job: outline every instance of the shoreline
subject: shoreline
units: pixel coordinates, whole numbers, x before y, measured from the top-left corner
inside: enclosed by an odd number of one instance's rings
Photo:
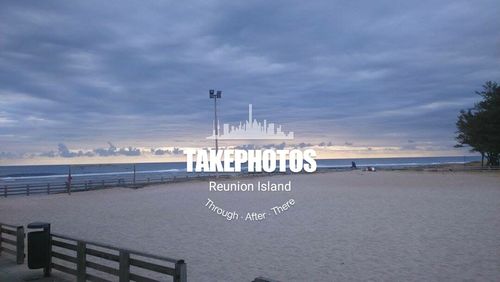
[[[421,172],[430,172],[451,173],[455,172],[478,173],[484,173],[500,175],[500,167],[481,167],[480,162],[470,162],[461,164],[444,164],[422,165],[400,167],[390,166],[383,166],[375,167],[376,171],[368,171],[369,166],[358,166],[357,170],[349,167],[320,167],[313,173],[305,172],[293,173],[289,171],[285,172],[278,172],[264,173],[266,172],[252,173],[245,172],[239,173],[225,173],[213,174],[198,173],[192,176],[187,175],[181,176],[175,176],[139,180],[135,182],[121,178],[116,178],[104,180],[97,180],[73,181],[69,190],[65,182],[30,182],[26,183],[4,182],[0,182],[0,197],[4,198],[24,195],[28,196],[36,194],[56,194],[88,191],[117,188],[123,188],[138,189],[153,185],[159,185],[163,184],[170,185],[177,183],[192,182],[197,182],[217,179],[224,181],[235,179],[252,179],[262,177],[268,177],[298,175],[312,175],[330,173],[348,172],[353,171],[375,173],[379,171]]]

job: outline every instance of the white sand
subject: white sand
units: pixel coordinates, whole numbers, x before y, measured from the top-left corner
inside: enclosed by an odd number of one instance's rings
[[[362,280],[387,281],[456,281],[461,280],[500,281],[500,176],[493,174],[479,173],[357,172],[339,172],[311,175],[276,176],[265,179],[282,182],[292,179],[293,189],[291,193],[208,193],[207,182],[196,182],[150,187],[138,190],[116,189],[60,195],[0,198],[0,222],[27,224],[32,221],[50,221],[55,232],[187,260],[189,281],[249,281],[260,275],[285,281],[358,281]],[[273,217],[261,222],[230,222],[212,213],[204,206],[208,196],[222,207],[242,213],[248,211],[264,211],[291,198],[295,199],[296,205],[282,215]]]

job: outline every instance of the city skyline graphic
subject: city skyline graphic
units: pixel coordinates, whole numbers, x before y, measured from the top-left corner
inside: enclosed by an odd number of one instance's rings
[[[215,126],[217,126],[217,130],[218,134],[217,139],[222,140],[294,140],[294,132],[283,132],[282,125],[273,123],[268,123],[266,119],[261,122],[257,121],[259,120],[253,118],[253,109],[252,104],[249,104],[248,113],[248,120],[241,122],[237,126],[226,123],[223,124],[222,131],[220,127],[220,121],[214,121],[214,126],[211,136],[206,137],[206,139],[215,139],[216,135],[216,130]]]

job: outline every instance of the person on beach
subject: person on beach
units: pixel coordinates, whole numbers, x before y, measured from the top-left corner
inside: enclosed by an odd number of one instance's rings
[[[357,169],[356,163],[353,161],[352,162],[351,169]]]

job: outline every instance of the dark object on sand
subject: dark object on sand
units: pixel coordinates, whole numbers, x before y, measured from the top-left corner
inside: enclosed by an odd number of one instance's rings
[[[369,166],[364,170],[366,171],[370,171],[375,172],[376,171],[375,167]]]
[[[353,161],[352,162],[351,169],[357,169],[356,163]]]

